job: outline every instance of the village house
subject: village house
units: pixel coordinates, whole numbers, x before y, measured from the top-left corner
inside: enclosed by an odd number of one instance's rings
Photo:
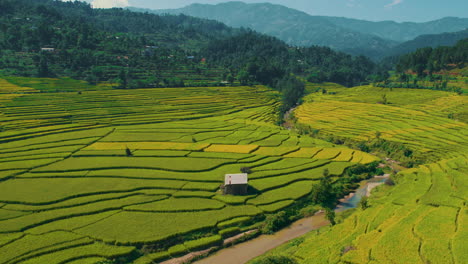
[[[244,173],[242,174],[226,174],[225,177],[224,190],[224,194],[237,195],[245,195],[247,194],[248,186],[248,174]]]
[[[55,52],[55,48],[50,48],[44,47],[40,49],[42,50],[40,51],[47,52]]]

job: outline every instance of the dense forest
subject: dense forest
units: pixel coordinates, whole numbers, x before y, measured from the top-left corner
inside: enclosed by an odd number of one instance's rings
[[[410,70],[414,71],[420,76],[427,74],[432,75],[432,73],[441,71],[442,70],[448,70],[456,67],[461,68],[465,67],[468,56],[468,39],[460,40],[454,47],[443,46],[435,48],[428,47],[416,50],[418,51],[401,56],[397,65],[396,66],[397,71],[400,73]]]
[[[323,47],[315,47],[301,48],[289,46],[282,41],[245,29],[233,29],[219,22],[182,15],[160,15],[133,12],[122,9],[93,9],[89,4],[82,2],[67,2],[48,0],[5,0],[0,2],[0,62],[1,74],[44,77],[67,76],[78,79],[84,79],[91,83],[106,81],[118,83],[120,88],[157,87],[199,86],[235,84],[249,85],[256,84],[264,84],[285,92],[285,106],[293,106],[302,94],[304,86],[292,76],[299,76],[314,82],[330,81],[349,86],[357,85],[377,78],[383,78],[385,74],[375,75],[378,71],[375,64],[365,57],[355,57]]]

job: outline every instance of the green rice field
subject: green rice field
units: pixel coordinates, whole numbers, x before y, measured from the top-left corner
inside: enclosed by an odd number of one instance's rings
[[[184,88],[116,90],[104,86],[86,90],[80,83],[51,79],[42,81],[18,79],[0,81],[0,117],[0,263],[94,263],[105,260],[138,259],[135,263],[150,263],[219,244],[221,235],[233,233],[224,229],[246,222],[255,223],[259,216],[281,210],[310,193],[312,186],[322,178],[324,169],[328,169],[331,177],[340,177],[346,168],[359,163],[366,164],[378,160],[375,156],[343,147],[337,148],[329,142],[297,134],[275,125],[279,103],[279,95],[266,87]],[[224,196],[219,191],[226,173],[239,173],[242,167],[250,168],[251,187],[256,190],[247,196]],[[67,82],[71,88],[58,91],[46,87],[58,87]],[[156,248],[149,251],[142,248]]]
[[[428,162],[417,167],[400,171],[393,179],[396,184],[384,184],[373,190],[366,209],[360,208],[349,214],[335,226],[323,228],[269,252],[268,256],[286,256],[300,263],[350,263],[354,264],[369,263],[439,263],[456,264],[467,263],[468,255],[468,217],[468,126],[463,118],[467,112],[465,96],[447,92],[409,89],[385,89],[368,86],[348,89],[330,84],[326,87],[331,94],[310,94],[303,105],[299,107],[295,113],[298,122],[327,133],[363,141],[375,136],[376,131],[381,132],[381,137],[389,141],[398,142],[410,147]],[[390,104],[377,104],[383,94],[385,93]],[[453,113],[460,118],[448,118],[447,113]]]
[[[435,162],[442,158],[453,158],[461,156],[468,158],[467,154],[468,144],[468,118],[467,97],[448,92],[412,89],[399,89],[377,88],[370,86],[355,87],[350,89],[338,86],[329,86],[327,87],[328,94],[316,93],[311,94],[305,98],[306,102],[295,111],[295,116],[299,123],[317,130],[325,135],[336,135],[358,141],[368,141],[376,138],[376,133],[380,132],[380,138],[393,142],[400,143],[413,150],[418,157]],[[388,104],[379,103],[385,94]],[[455,117],[450,119],[449,115]]]

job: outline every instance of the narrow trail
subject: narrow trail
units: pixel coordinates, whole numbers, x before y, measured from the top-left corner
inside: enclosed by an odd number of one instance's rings
[[[305,218],[295,222],[291,226],[280,231],[272,235],[262,235],[254,239],[220,251],[217,253],[207,258],[201,260],[193,263],[200,264],[217,264],[221,263],[226,264],[238,264],[245,263],[293,239],[301,236],[311,231],[316,230],[329,224],[329,223],[325,218],[323,213],[320,213],[311,217]]]

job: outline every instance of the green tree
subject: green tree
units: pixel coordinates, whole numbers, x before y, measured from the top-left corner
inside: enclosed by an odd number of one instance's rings
[[[120,88],[126,89],[128,86],[128,76],[125,70],[123,69],[121,69],[118,76],[118,80],[120,85]]]
[[[336,225],[336,219],[335,221],[336,214],[334,210],[329,208],[325,208],[325,217],[329,222],[330,220],[331,226]]]
[[[382,104],[387,105],[388,103],[387,96],[388,95],[384,94],[382,96]]]
[[[41,53],[39,61],[38,72],[38,77],[51,77],[51,73],[49,69],[49,60],[47,56],[43,53]]]
[[[230,85],[234,85],[233,84],[235,80],[234,76],[232,74],[228,74],[226,78],[226,79]]]
[[[125,154],[126,152],[126,156],[130,157],[134,155],[133,154],[131,150],[127,147],[126,146]]]
[[[244,70],[241,70],[238,74],[238,79],[241,85],[249,85],[250,83],[250,77],[248,72]]]
[[[321,205],[323,207],[330,208],[334,208],[336,203],[336,195],[334,192],[334,190],[329,177],[324,177],[320,180],[319,184],[314,185],[311,192],[311,201],[315,204]],[[325,170],[324,173],[325,175]]]
[[[369,209],[368,198],[369,197],[366,196],[362,197],[362,198],[360,202],[360,207],[362,210],[366,210],[368,207]]]

